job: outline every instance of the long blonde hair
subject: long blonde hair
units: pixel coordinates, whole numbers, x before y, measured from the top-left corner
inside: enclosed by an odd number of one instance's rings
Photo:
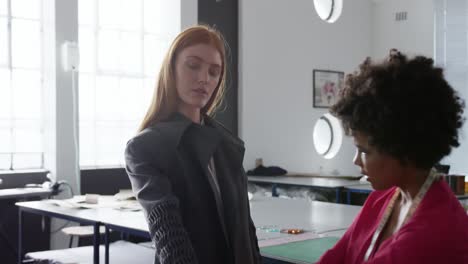
[[[221,104],[225,90],[226,76],[226,51],[225,47],[226,43],[223,37],[219,31],[207,25],[197,25],[189,28],[180,33],[175,39],[169,49],[164,59],[160,70],[158,79],[150,106],[138,130],[141,131],[167,118],[176,111],[179,98],[177,92],[175,85],[175,65],[176,57],[181,51],[187,47],[199,44],[205,44],[213,46],[220,54],[222,61],[222,70],[219,81],[210,99],[207,103],[201,110],[201,114],[206,114],[211,115],[217,108]]]

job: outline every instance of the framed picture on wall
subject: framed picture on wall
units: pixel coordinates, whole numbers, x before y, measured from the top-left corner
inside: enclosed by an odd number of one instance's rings
[[[313,70],[313,108],[327,108],[334,104],[338,99],[341,90],[344,86],[344,72],[335,71],[327,70],[320,70],[316,69],[318,70]]]

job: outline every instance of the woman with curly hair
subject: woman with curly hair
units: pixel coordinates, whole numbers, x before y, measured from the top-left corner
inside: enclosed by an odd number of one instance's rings
[[[368,58],[360,67],[360,71],[347,77],[346,86],[339,101],[332,107],[331,112],[340,119],[347,134],[353,136],[357,151],[354,162],[361,170],[376,191],[372,192],[366,201],[359,215],[338,243],[321,257],[319,263],[413,263],[468,263],[468,218],[467,214],[449,187],[432,167],[459,145],[458,131],[464,121],[462,116],[464,104],[457,94],[444,78],[442,69],[434,66],[433,60],[420,56],[410,59],[396,50],[391,50],[389,58],[385,63],[373,64]]]

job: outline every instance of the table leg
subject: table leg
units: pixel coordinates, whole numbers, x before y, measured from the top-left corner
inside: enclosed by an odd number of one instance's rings
[[[340,188],[336,188],[336,203],[341,203],[341,198],[340,196],[341,190]]]
[[[93,240],[94,253],[93,255],[94,259],[93,263],[95,264],[99,264],[99,260],[100,242],[100,229],[99,231],[100,226],[99,223],[95,223],[94,226],[94,242]]]
[[[272,197],[278,197],[277,189],[278,185],[275,183],[273,183],[272,186]]]
[[[19,213],[18,217],[19,221],[18,226],[18,264],[21,264],[23,259],[23,257],[22,250],[23,252],[22,246],[22,242],[23,236],[22,231],[23,213],[21,208],[19,208]]]
[[[105,264],[109,264],[109,229],[107,225],[105,225]]]

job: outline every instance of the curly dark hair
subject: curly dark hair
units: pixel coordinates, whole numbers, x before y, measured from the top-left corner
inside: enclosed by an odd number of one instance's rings
[[[398,159],[404,164],[410,163],[419,168],[429,169],[451,152],[452,147],[459,146],[458,130],[463,124],[464,120],[463,116],[464,102],[444,78],[442,69],[434,66],[434,61],[428,57],[419,56],[409,59],[404,55],[393,49],[390,53],[389,59],[383,63],[375,64],[368,58],[360,65],[360,70],[347,76],[344,88],[341,92],[341,97],[338,102],[331,107],[331,113],[340,119],[347,135],[352,135],[356,131],[369,136],[369,144],[376,147],[378,151],[388,154]]]

